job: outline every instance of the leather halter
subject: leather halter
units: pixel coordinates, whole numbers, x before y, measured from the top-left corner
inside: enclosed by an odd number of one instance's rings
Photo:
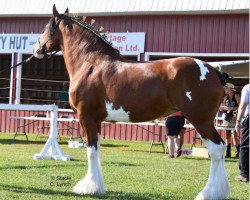
[[[48,42],[52,40],[54,36],[56,31],[59,26],[60,22],[67,16],[62,15],[62,17],[60,17],[60,19],[56,21],[54,19],[50,27],[50,37],[46,42],[42,43],[40,41],[40,37],[38,40],[39,47],[38,51],[40,51],[46,56],[48,57],[46,58],[50,58],[58,52],[60,51],[58,50],[57,50],[54,52],[50,51],[52,52],[46,52],[44,49],[44,48]],[[51,54],[48,54],[49,53]]]

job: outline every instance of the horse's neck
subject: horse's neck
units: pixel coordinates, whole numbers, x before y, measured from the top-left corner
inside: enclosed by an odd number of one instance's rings
[[[101,53],[92,47],[88,40],[83,33],[83,31],[76,31],[75,34],[68,35],[63,33],[62,38],[62,43],[61,47],[63,51],[64,60],[66,65],[67,70],[69,74],[69,77],[72,81],[72,78],[80,71],[78,70],[82,70],[82,66],[86,66],[87,64],[92,65],[92,67],[100,66],[102,61],[103,62],[107,62],[107,60],[114,60],[119,59],[119,57],[110,59],[111,57],[110,55],[106,55],[103,53]]]

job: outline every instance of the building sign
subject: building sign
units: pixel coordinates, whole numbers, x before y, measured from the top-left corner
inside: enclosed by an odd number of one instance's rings
[[[38,40],[40,34],[0,34],[0,53],[10,53],[14,52],[25,53],[32,53],[33,51],[33,46]]]
[[[34,44],[38,41],[40,34],[0,34],[0,53],[10,53],[14,52],[23,53],[32,53]],[[135,33],[110,33],[109,38],[109,39],[113,44],[114,48],[116,48],[122,53],[120,54],[127,53],[131,54],[135,53],[136,54],[145,52],[144,51],[145,35],[146,34],[141,32]]]
[[[145,35],[145,33],[143,32],[127,32],[123,33],[110,33],[109,37],[109,41],[112,42],[114,48],[118,49],[122,55],[123,54],[130,53],[130,54],[134,53],[138,54],[139,53],[144,53]]]

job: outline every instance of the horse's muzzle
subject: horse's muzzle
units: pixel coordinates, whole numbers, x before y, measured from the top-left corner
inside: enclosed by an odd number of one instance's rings
[[[39,42],[37,42],[34,46],[33,50],[33,54],[36,58],[41,59],[44,57],[44,53]]]

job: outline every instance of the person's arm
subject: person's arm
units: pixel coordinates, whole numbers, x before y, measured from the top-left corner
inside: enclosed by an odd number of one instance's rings
[[[224,103],[225,102],[221,103],[220,108],[219,106],[219,111],[222,112],[224,112],[227,108]]]
[[[240,95],[238,94],[236,94],[235,97],[236,100],[238,105],[240,105],[241,99]]]
[[[227,101],[226,97],[224,97],[222,102],[221,103],[220,108],[219,106],[219,111],[222,112],[227,112],[228,110],[228,106],[226,104],[226,99]]]
[[[247,103],[241,102],[239,106],[239,107],[236,120],[236,124],[235,128],[237,132],[239,132],[241,128],[241,121],[244,115],[247,105]]]
[[[229,107],[231,108],[230,112],[232,110],[238,112],[236,111],[240,108],[239,107],[241,100],[241,98],[239,94],[237,92],[235,95],[235,99],[237,103],[238,106],[236,107]]]

